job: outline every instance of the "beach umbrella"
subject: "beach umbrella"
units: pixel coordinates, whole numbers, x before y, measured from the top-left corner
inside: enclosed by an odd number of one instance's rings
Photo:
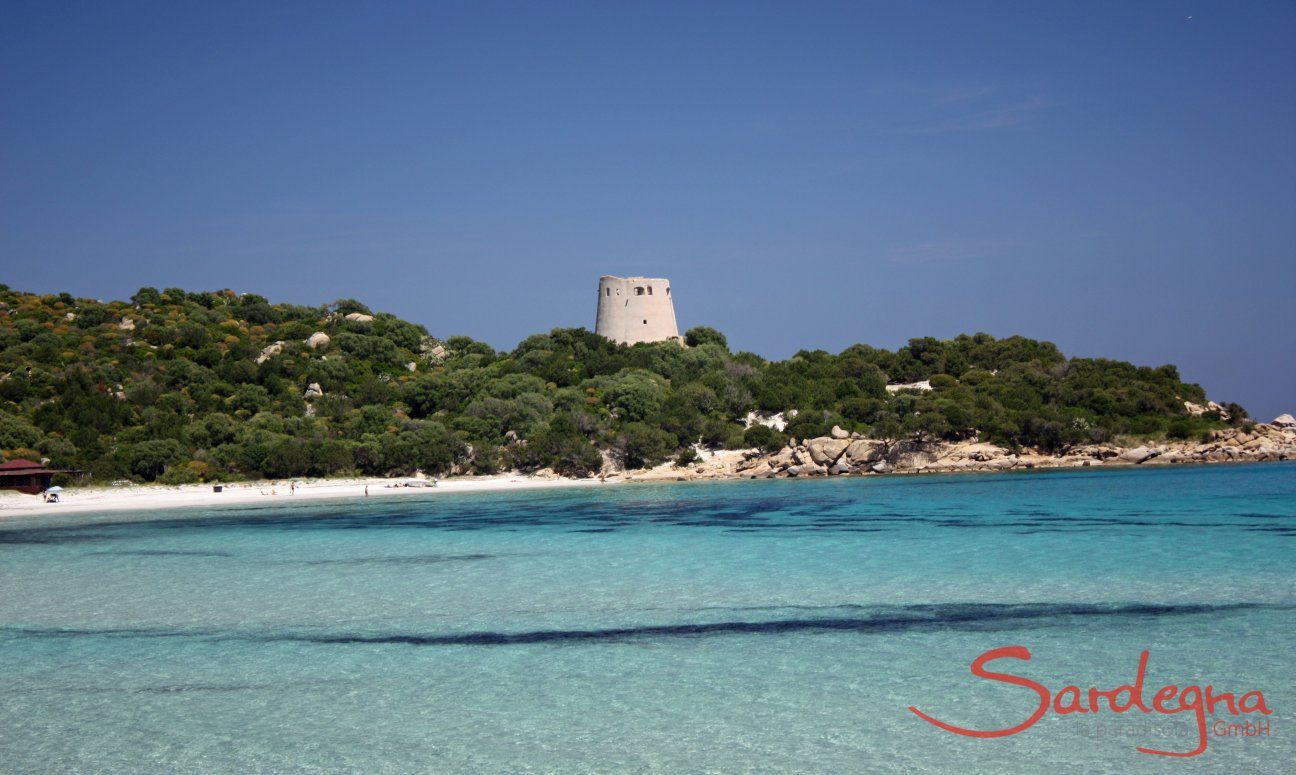
[[[64,489],[60,486],[55,486],[47,488],[46,492],[60,492]]]

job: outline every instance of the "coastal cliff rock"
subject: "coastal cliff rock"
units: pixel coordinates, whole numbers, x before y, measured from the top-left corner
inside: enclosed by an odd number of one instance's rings
[[[898,468],[909,469],[925,467],[935,460],[938,444],[916,440],[900,440],[888,446],[885,454],[886,460]]]
[[[885,453],[885,442],[878,440],[861,439],[851,442],[844,452],[842,457],[845,463],[856,468],[881,461]]]
[[[806,448],[813,462],[821,466],[833,466],[852,443],[846,438],[833,436],[813,439],[806,442]]]
[[[1116,460],[1126,463],[1141,464],[1148,460],[1161,454],[1161,451],[1145,446],[1141,446],[1126,451],[1117,456]]]
[[[803,464],[790,467],[785,471],[788,475],[793,477],[804,476],[814,476],[827,475],[830,470],[826,467],[821,465],[811,464]]]

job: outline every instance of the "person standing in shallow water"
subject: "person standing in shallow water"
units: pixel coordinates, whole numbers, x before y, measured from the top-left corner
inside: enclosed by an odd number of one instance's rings
[[[369,497],[369,488],[367,484],[365,487],[364,493],[365,497]]]

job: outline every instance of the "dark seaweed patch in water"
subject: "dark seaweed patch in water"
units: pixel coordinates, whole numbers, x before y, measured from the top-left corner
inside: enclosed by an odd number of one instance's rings
[[[34,545],[60,544],[109,540],[119,537],[107,534],[81,532],[82,528],[71,528],[67,529],[53,528],[40,528],[34,529],[0,530],[0,544],[10,544],[19,545],[23,544]]]
[[[476,646],[628,641],[638,639],[688,638],[732,634],[782,634],[806,632],[853,632],[869,634],[945,629],[983,631],[1032,627],[1077,625],[1088,619],[1142,620],[1174,616],[1218,614],[1251,609],[1293,609],[1289,606],[1248,603],[1230,604],[1102,604],[1040,603],[1032,604],[929,604],[869,607],[854,605],[823,607],[785,606],[767,610],[830,610],[839,615],[752,621],[697,622],[596,629],[540,630],[513,632],[477,632],[442,634],[400,633],[266,633],[192,629],[109,628],[101,629],[2,628],[0,633],[19,636],[54,638],[105,637],[188,638],[249,641],[262,643],[293,642],[327,645],[367,645]],[[764,610],[768,607],[753,607],[749,610]]]
[[[1067,619],[1094,617],[1121,618],[1158,618],[1167,616],[1205,614],[1259,607],[1251,604],[1219,605],[1196,604],[1176,605],[1137,604],[1127,605],[1045,604],[1006,605],[1002,604],[954,604],[950,605],[916,605],[884,610],[874,616],[714,622],[583,630],[541,630],[510,633],[486,632],[440,635],[398,634],[376,635],[289,635],[269,638],[274,641],[290,640],[329,645],[378,644],[433,646],[472,646],[517,645],[572,642],[614,642],[648,638],[687,638],[731,634],[778,634],[840,631],[866,633],[885,633],[915,630],[950,629],[991,630],[1040,624],[1062,624]]]
[[[154,557],[218,557],[223,558],[234,557],[231,553],[215,551],[159,550],[116,550],[101,551],[89,552],[87,556],[131,556]]]
[[[173,685],[153,687],[144,687],[133,690],[134,693],[161,694],[194,693],[194,692],[211,693],[233,692],[273,688],[282,688],[269,684],[244,684],[218,685],[193,684],[189,685]]]
[[[478,561],[496,558],[503,555],[481,554],[463,554],[451,555],[442,554],[436,555],[390,556],[287,561],[291,563],[315,566],[330,565],[364,565],[379,564],[402,565],[420,565]]]

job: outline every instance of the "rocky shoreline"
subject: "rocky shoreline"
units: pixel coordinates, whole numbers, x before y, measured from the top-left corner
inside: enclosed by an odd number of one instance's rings
[[[974,440],[959,442],[867,439],[834,427],[831,435],[807,440],[772,453],[755,450],[712,454],[684,468],[670,463],[649,470],[625,472],[625,481],[824,477],[831,476],[930,473],[997,472],[1015,470],[1069,468],[1296,460],[1296,424],[1255,424],[1215,431],[1203,439],[1148,442],[1135,446],[1097,444],[1074,447],[1058,455],[1032,450],[1014,450]]]

